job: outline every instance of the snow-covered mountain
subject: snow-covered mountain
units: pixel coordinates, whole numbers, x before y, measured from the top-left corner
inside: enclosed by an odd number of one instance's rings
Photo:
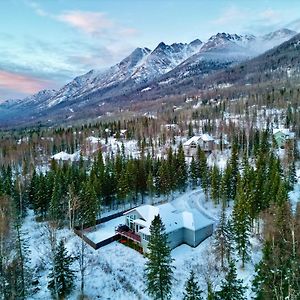
[[[147,57],[151,51],[147,48],[136,48],[130,55],[117,64],[104,71],[92,70],[85,74],[76,78],[65,86],[53,97],[48,102],[48,107],[51,107],[62,102],[67,100],[81,97],[98,89],[105,88],[109,87],[117,83],[124,81],[130,77],[134,73],[136,69],[143,61]]]
[[[219,33],[209,38],[209,40],[205,43],[201,49],[201,52],[218,51],[229,50],[236,51],[236,50],[240,51],[241,49],[245,50],[245,47],[252,43],[256,40],[256,37],[252,35],[242,35],[223,33]]]
[[[32,105],[37,106],[44,103],[56,95],[57,91],[52,89],[53,90],[44,89],[46,90],[42,90],[35,94],[27,97],[23,99],[15,99],[7,100],[1,104],[7,107],[11,108],[19,106],[30,106]]]
[[[92,70],[86,74],[78,77],[65,86],[53,97],[48,102],[48,107],[51,107],[62,102],[70,99],[73,100],[104,89],[103,93],[110,91],[114,86],[118,86],[118,92],[132,88],[133,88],[138,84],[145,83],[171,70],[199,50],[202,44],[200,40],[196,40],[188,44],[181,43],[177,44],[167,45],[162,42],[152,51],[147,48],[137,48],[127,57],[119,63],[104,71],[100,71]]]
[[[63,110],[70,112],[79,111],[86,107],[92,108],[113,101],[128,101],[160,97],[168,94],[165,89],[174,90],[173,84],[182,80],[186,80],[185,84],[192,84],[208,74],[254,57],[280,44],[293,37],[297,32],[286,29],[282,29],[263,36],[228,34],[230,33],[219,33],[211,37],[204,43],[197,39],[189,43],[175,43],[168,45],[162,42],[153,50],[146,48],[137,48],[128,56],[117,64],[105,70],[92,70],[85,74],[77,77],[58,91],[42,91],[21,101],[9,102],[6,107],[16,107],[20,112],[20,107],[32,108],[31,114],[47,115],[49,109],[52,115]],[[155,86],[157,92],[153,92]]]
[[[255,51],[256,53],[260,54],[281,44],[286,41],[290,39],[298,33],[295,31],[284,28],[270,33],[262,36],[257,37],[254,42],[250,45],[251,49]]]

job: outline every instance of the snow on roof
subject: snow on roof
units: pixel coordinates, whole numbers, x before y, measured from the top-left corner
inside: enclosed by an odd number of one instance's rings
[[[193,136],[193,137],[186,141],[183,145],[184,146],[188,146],[192,144],[193,143],[197,143],[201,137],[202,136]]]
[[[273,134],[275,134],[279,133],[279,132],[283,134],[287,137],[289,138],[293,138],[295,137],[295,133],[290,131],[289,129],[285,128],[275,128],[277,129],[273,129]]]
[[[69,154],[63,151],[62,151],[50,157],[55,160],[69,161],[67,160],[74,161],[79,161],[80,157],[80,151],[78,151],[72,154]]]
[[[202,134],[201,137],[202,140],[205,141],[214,141],[214,138],[208,134]]]
[[[198,142],[200,139],[206,142],[210,141],[214,141],[214,138],[208,134],[202,134],[198,136],[194,136],[188,140],[182,145],[187,146],[188,146],[192,144],[193,143],[198,143]]]
[[[137,224],[144,226],[144,228],[139,230],[139,232],[149,235],[150,233],[150,227],[151,223],[155,216],[159,214],[165,226],[167,233],[174,231],[178,229],[185,228],[193,230],[197,230],[201,228],[205,227],[213,223],[212,221],[208,219],[198,211],[192,208],[190,211],[180,211],[175,208],[172,204],[168,203],[157,206],[147,205],[140,206],[125,213],[124,215],[127,215],[135,211],[145,220],[139,219],[133,221]]]

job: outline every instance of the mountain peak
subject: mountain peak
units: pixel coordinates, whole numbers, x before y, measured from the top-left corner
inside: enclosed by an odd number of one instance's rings
[[[287,39],[292,38],[295,34],[296,36],[297,32],[286,28],[282,28],[282,29],[277,30],[262,36],[263,40],[270,41],[270,40],[279,39]]]
[[[170,46],[164,43],[165,42],[160,42],[157,46],[153,51],[154,52],[155,52],[159,50],[164,50]]]
[[[201,46],[202,45],[202,41],[200,39],[197,39],[193,40],[193,41],[189,43],[189,45],[194,47],[195,46]]]

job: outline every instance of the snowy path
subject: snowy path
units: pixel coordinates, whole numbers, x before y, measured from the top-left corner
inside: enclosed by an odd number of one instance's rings
[[[217,221],[216,215],[218,211],[218,208],[214,208],[212,211],[211,202],[209,202],[205,201],[205,196],[201,188],[197,188],[199,189],[189,191],[189,192],[185,193],[171,201],[172,205],[174,205],[177,209],[182,211],[184,210],[188,210],[195,209],[202,213],[205,217],[215,222]],[[204,207],[204,202],[209,206],[211,207]]]

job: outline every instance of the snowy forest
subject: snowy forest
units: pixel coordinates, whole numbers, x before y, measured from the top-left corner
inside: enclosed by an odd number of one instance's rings
[[[199,107],[177,112],[164,112],[158,117],[143,117],[63,128],[32,128],[1,132],[0,153],[1,164],[0,179],[0,251],[1,299],[78,299],[102,299],[99,290],[90,291],[97,277],[106,293],[115,299],[224,299],[300,299],[300,247],[299,160],[299,109],[290,105],[285,109],[270,109],[263,107],[249,107],[249,103],[224,102],[220,105],[204,103]],[[123,245],[117,245],[118,249],[92,249],[73,233],[74,228],[94,228],[101,216],[147,203],[156,205],[161,202],[185,201],[185,195],[197,192],[204,206],[215,218],[214,233],[205,243],[209,254],[201,248],[199,262],[192,257],[181,274],[168,243],[164,225],[159,215],[153,220],[150,230],[149,253],[143,255]],[[187,157],[183,146],[185,141],[201,131],[220,138],[219,146],[208,155],[199,145],[194,156]],[[134,285],[126,276],[126,270],[118,273],[119,266],[112,263],[113,255],[110,250],[123,253],[119,263],[138,255],[138,286]],[[280,124],[296,133],[295,138],[286,142],[283,147],[279,147],[273,135],[273,127]],[[54,156],[62,151],[69,153],[79,152],[76,158],[65,160]],[[184,261],[189,254],[183,251],[177,255],[177,260]],[[35,247],[42,241],[40,254]],[[135,264],[128,266],[135,275]],[[176,124],[176,128],[168,128],[165,124]],[[115,288],[109,284],[109,280],[115,281]],[[211,119],[203,118],[210,111]],[[42,232],[34,232],[35,228],[42,228]]]

